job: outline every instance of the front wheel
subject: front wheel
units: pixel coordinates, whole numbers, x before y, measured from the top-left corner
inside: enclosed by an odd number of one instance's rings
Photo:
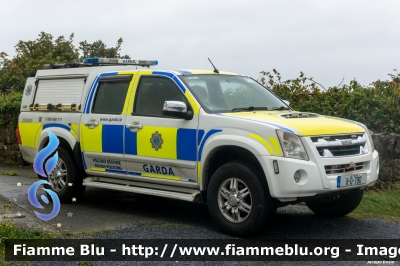
[[[54,169],[48,176],[48,181],[50,184],[50,186],[46,186],[54,191],[58,195],[60,202],[67,203],[72,202],[74,198],[78,198],[83,194],[86,187],[82,185],[82,178],[81,173],[78,168],[73,158],[69,152],[62,147],[59,146],[57,149],[58,153],[58,160],[56,165]]]
[[[271,218],[276,210],[276,206],[275,202],[270,196],[267,183],[254,167],[243,162],[238,161],[225,164],[219,168],[213,175],[208,186],[208,205],[211,216],[221,231],[234,236],[242,237],[246,237],[254,234],[261,230],[269,218]]]
[[[306,204],[309,208],[312,211],[316,214],[321,216],[332,217],[340,217],[348,214],[357,208],[361,201],[363,196],[364,190],[356,189],[348,192],[348,193],[315,200],[307,201]]]

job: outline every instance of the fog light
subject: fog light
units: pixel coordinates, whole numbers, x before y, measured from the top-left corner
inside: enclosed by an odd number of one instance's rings
[[[299,171],[296,171],[294,175],[294,179],[297,184],[300,180],[301,176]]]

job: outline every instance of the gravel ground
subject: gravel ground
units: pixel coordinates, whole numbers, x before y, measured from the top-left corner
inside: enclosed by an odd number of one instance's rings
[[[373,239],[400,239],[400,223],[389,223],[380,219],[367,219],[359,220],[352,218],[346,217],[338,219],[329,219],[316,216],[310,213],[306,207],[301,205],[285,207],[279,210],[273,224],[267,231],[255,237],[256,239],[354,239],[372,238]],[[168,223],[138,224],[133,224],[124,228],[102,233],[95,236],[95,238],[104,239],[237,239],[220,233],[212,222],[192,222],[189,224],[172,224]],[[366,261],[358,262],[344,262],[332,261],[322,262],[318,261],[314,262],[248,262],[242,261],[236,262],[230,261],[200,262],[117,262],[93,262],[93,265],[207,265],[367,265]],[[78,262],[40,262],[29,265],[79,265]]]
[[[65,229],[71,232],[90,231],[104,231],[93,236],[98,239],[162,239],[191,239],[237,239],[220,233],[211,218],[206,205],[148,196],[106,190],[102,190],[89,188],[79,203],[62,205],[60,215],[51,222],[45,223],[34,216],[32,207],[27,199],[27,190],[31,184],[38,180],[25,177],[32,175],[32,170],[28,168],[18,169],[20,176],[0,176],[0,201],[11,200],[13,212],[20,211],[25,218],[21,218],[19,223],[36,222],[38,227],[48,228],[58,230],[53,224],[60,221]],[[297,205],[280,208],[271,226],[264,232],[256,236],[256,240],[287,239],[400,239],[400,223],[390,223],[380,219],[357,219],[350,217],[332,219],[315,216],[305,205]],[[336,261],[320,262],[247,262],[243,261],[233,262],[228,261],[210,262],[114,262],[93,262],[92,265],[366,265],[367,261],[359,262],[340,262]],[[77,262],[37,262],[29,264],[13,263],[17,265],[87,265]],[[68,212],[74,212],[73,218],[66,217]],[[0,165],[0,170],[14,170],[5,167]],[[17,182],[21,182],[21,186],[17,186]]]

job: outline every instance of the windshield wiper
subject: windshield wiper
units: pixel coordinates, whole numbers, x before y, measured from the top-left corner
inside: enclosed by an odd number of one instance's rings
[[[230,111],[233,112],[247,111],[260,110],[268,110],[268,107],[258,107],[250,106],[248,107],[244,107],[234,108]]]
[[[282,106],[278,107],[273,107],[272,110],[290,110],[290,108],[285,106]]]

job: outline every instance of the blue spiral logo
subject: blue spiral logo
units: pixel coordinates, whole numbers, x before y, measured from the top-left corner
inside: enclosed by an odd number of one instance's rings
[[[35,172],[44,177],[48,177],[48,176],[54,169],[57,163],[58,159],[58,153],[56,150],[59,144],[59,140],[51,131],[47,131],[49,136],[49,142],[35,157],[33,165]],[[55,217],[59,213],[60,209],[60,202],[58,197],[56,193],[50,189],[40,188],[49,194],[52,200],[53,204],[53,211],[49,214],[44,214],[34,211],[37,217],[43,220],[49,220]],[[45,184],[50,185],[49,181],[41,180],[31,185],[28,191],[28,198],[31,204],[35,207],[41,209],[45,209],[39,202],[36,197],[37,191],[40,185],[44,185]],[[42,195],[41,198],[44,203],[49,204],[49,199],[44,195]]]

